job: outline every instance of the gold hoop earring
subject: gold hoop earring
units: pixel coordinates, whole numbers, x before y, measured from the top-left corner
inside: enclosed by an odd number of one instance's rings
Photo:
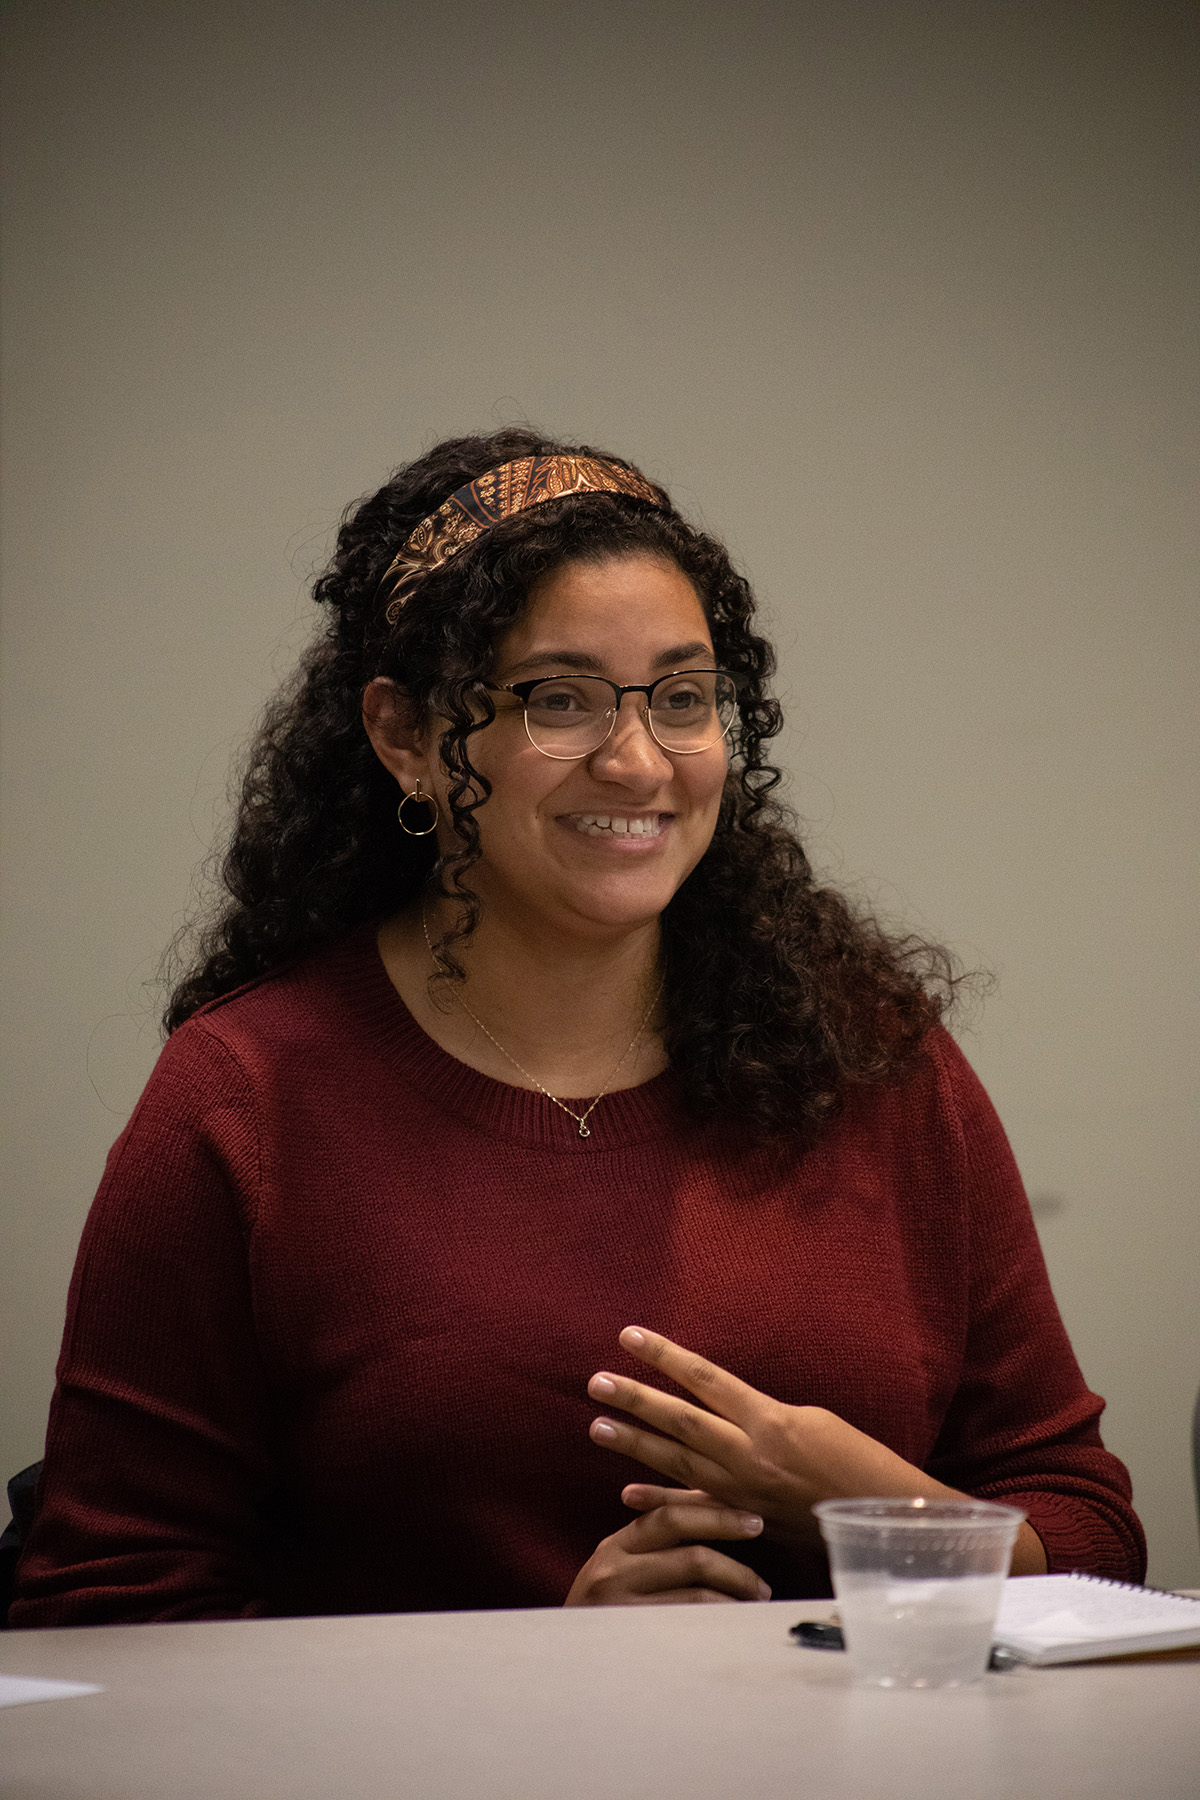
[[[422,837],[435,832],[439,819],[439,807],[435,798],[422,792],[419,778],[413,793],[404,795],[397,809],[397,816],[400,827],[408,835]],[[418,803],[432,809],[432,821],[426,828],[419,830],[412,828],[405,822],[404,813],[405,807],[411,803]]]

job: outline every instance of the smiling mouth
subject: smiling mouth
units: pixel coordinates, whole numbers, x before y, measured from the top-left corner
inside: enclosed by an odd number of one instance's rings
[[[631,816],[627,815],[587,814],[568,815],[563,821],[583,834],[602,836],[657,837],[661,835],[663,824],[671,815],[655,814]]]

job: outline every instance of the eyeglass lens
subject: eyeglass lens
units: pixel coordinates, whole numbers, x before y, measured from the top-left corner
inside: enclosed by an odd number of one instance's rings
[[[568,758],[583,756],[602,745],[612,729],[615,711],[613,686],[606,680],[591,675],[548,678],[532,689],[526,702],[526,729],[533,744],[547,755]],[[735,684],[726,676],[711,671],[686,671],[655,682],[647,714],[651,734],[663,748],[685,754],[698,752],[719,742],[733,722],[736,702]]]

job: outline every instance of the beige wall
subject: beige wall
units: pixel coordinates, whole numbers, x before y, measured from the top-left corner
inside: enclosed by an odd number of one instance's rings
[[[441,434],[523,416],[633,456],[733,545],[766,600],[782,649],[792,791],[827,868],[1000,976],[965,1045],[997,1100],[1033,1193],[1056,1288],[1089,1380],[1109,1396],[1108,1440],[1131,1464],[1159,1582],[1200,1582],[1185,1436],[1199,1371],[1192,921],[1196,558],[1187,494],[1196,471],[1188,106],[1199,15],[1155,0],[793,4],[409,4],[18,0],[10,5],[3,797],[5,1025],[5,1472],[38,1455],[71,1258],[96,1177],[157,1050],[150,978],[219,815],[227,760],[308,629],[304,590],[342,505]]]

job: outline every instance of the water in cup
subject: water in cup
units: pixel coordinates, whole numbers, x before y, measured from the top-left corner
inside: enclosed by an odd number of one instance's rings
[[[840,1616],[857,1678],[872,1685],[916,1687],[960,1685],[978,1680],[986,1669],[1005,1575],[969,1576],[945,1580],[894,1580],[883,1582],[875,1574],[841,1574],[837,1586]]]

